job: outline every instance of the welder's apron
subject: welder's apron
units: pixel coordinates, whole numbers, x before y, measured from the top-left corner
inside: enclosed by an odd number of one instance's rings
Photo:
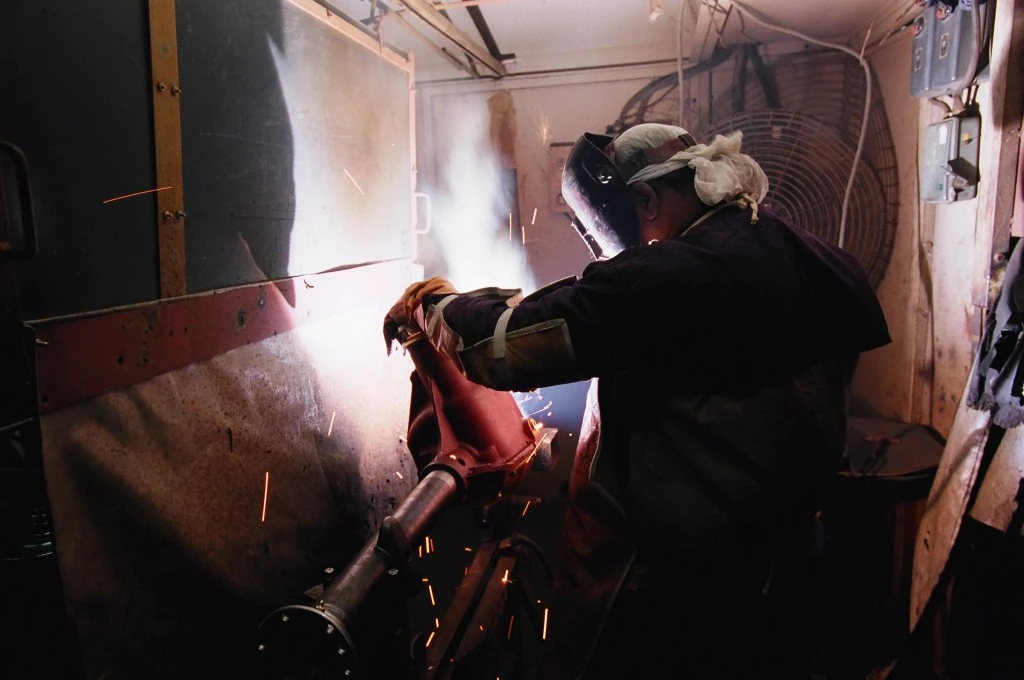
[[[716,599],[734,593],[739,584],[759,590],[769,581],[771,569],[801,559],[818,547],[813,516],[842,456],[845,433],[845,373],[830,362],[809,369],[790,382],[740,395],[680,395],[677,381],[667,377],[621,375],[591,383],[580,441],[570,479],[564,535],[558,562],[547,677],[576,678],[582,673],[615,597],[621,588],[661,592],[680,600]]]

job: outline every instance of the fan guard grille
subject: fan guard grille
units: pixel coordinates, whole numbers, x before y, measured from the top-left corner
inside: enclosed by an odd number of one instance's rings
[[[744,134],[744,151],[759,161],[768,176],[771,185],[766,200],[782,217],[836,244],[838,239],[842,203],[861,127],[865,86],[864,72],[857,60],[840,52],[812,50],[779,56],[759,74],[747,65],[750,46],[735,50],[732,57],[694,68],[685,78],[703,77],[699,90],[709,94],[692,113],[691,127],[703,138],[740,129]],[[861,263],[875,288],[881,282],[892,253],[899,208],[898,168],[895,150],[880,90],[875,79],[865,144],[851,195],[844,247]],[[654,80],[631,97],[609,131],[616,132],[642,122],[675,122],[678,111],[678,78],[674,73]],[[768,93],[773,87],[778,98],[770,102]],[[730,84],[716,94],[716,83]]]

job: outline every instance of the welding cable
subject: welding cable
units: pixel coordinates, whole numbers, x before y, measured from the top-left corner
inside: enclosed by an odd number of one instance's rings
[[[747,16],[763,27],[790,35],[804,41],[824,47],[841,51],[853,56],[859,62],[865,73],[865,97],[860,134],[843,200],[839,233],[837,244],[840,248],[844,248],[845,233],[851,195],[859,163],[863,150],[868,129],[872,95],[872,74],[869,64],[862,54],[845,45],[819,40],[794,30],[783,27],[765,18],[750,8],[745,3],[733,0],[733,4],[741,10],[742,14]]]

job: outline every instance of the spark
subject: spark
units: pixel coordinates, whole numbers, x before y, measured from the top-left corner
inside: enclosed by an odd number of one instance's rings
[[[132,193],[112,198],[102,201],[102,204],[106,204],[137,196],[148,194],[171,189],[174,188],[171,186],[161,187]]]
[[[269,483],[269,470],[265,474],[265,487],[264,491],[262,513],[261,518],[261,522],[265,522],[266,514],[266,510],[268,497]]]
[[[429,582],[429,579],[425,577],[423,579],[422,577],[422,582],[427,583]]]
[[[521,241],[524,246],[526,243],[526,230],[524,225],[521,225]]]
[[[336,409],[332,414],[332,415],[329,426],[328,435],[326,436],[330,437],[332,433],[333,429],[333,425],[335,421],[336,413]]]
[[[345,173],[355,186],[360,193],[365,196],[365,193],[347,169],[343,169]]]
[[[464,568],[464,576],[467,575],[468,575],[468,566]]]
[[[423,547],[422,545],[418,547],[418,557],[421,558],[422,558],[423,554]]]
[[[544,613],[544,617],[542,635],[542,640],[546,640],[546,636],[548,624],[548,615],[549,613],[548,608],[545,608]]]
[[[435,628],[439,628],[439,619],[435,617]]]
[[[464,551],[467,552],[472,552],[472,550],[471,548],[467,546],[468,547],[464,547]]]
[[[532,218],[531,222],[531,226],[535,225],[537,214],[539,209],[535,207]]]
[[[553,402],[549,401],[545,406],[540,409],[529,414],[528,415],[527,417],[546,411],[552,406]]]
[[[512,633],[514,621],[514,616],[513,614],[510,618],[507,636],[507,639],[510,639]]]
[[[484,627],[483,625],[479,625],[480,631],[482,632],[484,631]]]
[[[522,512],[521,516],[525,516],[526,513],[533,499],[529,499],[531,500],[528,500]]]
[[[436,606],[436,602],[432,587],[432,585],[428,584],[428,591],[432,605],[432,606]]]
[[[509,242],[511,243],[512,242],[513,234],[513,216],[511,212],[509,214]]]
[[[432,631],[428,638],[426,642],[425,647],[429,647],[436,633],[436,631]]]
[[[505,584],[509,583],[509,571],[507,568],[504,575],[501,580],[502,583]]]
[[[397,471],[396,469],[395,473],[398,477],[399,479],[403,479],[404,481],[404,478],[400,471]]]

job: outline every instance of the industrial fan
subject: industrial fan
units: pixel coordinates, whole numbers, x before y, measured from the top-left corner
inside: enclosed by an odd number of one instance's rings
[[[765,64],[754,44],[731,50],[719,48],[707,61],[684,72],[684,118],[702,140],[737,130],[743,132],[743,150],[761,163],[771,184],[765,202],[781,217],[834,243],[838,242],[842,205],[860,133],[865,90],[864,73],[857,61],[843,53],[825,50],[809,50],[782,55]],[[894,146],[879,88],[875,87],[863,152],[854,180],[843,246],[861,263],[875,288],[881,282],[893,248],[898,208],[898,171]],[[676,123],[679,110],[678,76],[672,74],[654,80],[628,100],[616,122],[608,128],[613,133],[642,122]]]

